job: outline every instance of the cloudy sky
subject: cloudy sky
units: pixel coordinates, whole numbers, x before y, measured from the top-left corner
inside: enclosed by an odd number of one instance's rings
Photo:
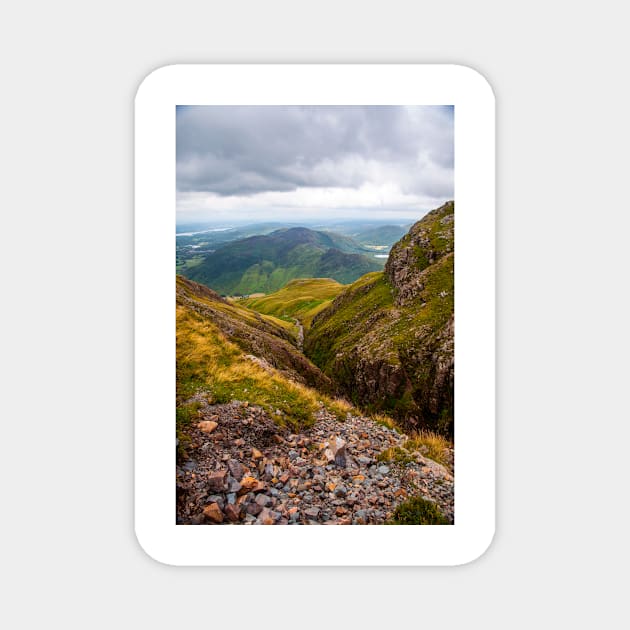
[[[359,106],[225,106],[182,106],[177,108],[177,200],[178,222],[214,220],[221,222],[280,220],[297,222],[334,218],[417,218],[453,197],[453,107]]]

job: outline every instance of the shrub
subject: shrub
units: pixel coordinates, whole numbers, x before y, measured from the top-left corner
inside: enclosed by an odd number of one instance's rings
[[[449,524],[447,519],[443,516],[436,504],[421,497],[413,497],[401,504],[395,510],[391,524],[404,525],[442,525]]]

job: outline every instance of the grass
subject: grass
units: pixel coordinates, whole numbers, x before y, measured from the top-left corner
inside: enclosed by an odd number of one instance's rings
[[[241,300],[242,304],[255,311],[289,321],[299,319],[306,328],[310,327],[313,317],[329,305],[332,301],[343,289],[343,285],[329,278],[293,279],[282,288],[274,293],[260,297]]]
[[[403,464],[410,463],[415,461],[414,452],[418,452],[425,457],[443,465],[448,466],[448,449],[452,449],[453,445],[448,439],[437,433],[427,430],[422,430],[414,434],[401,446],[391,447],[381,452],[377,457],[378,461]],[[387,416],[379,416],[383,418],[387,418]]]
[[[176,281],[178,286],[183,289],[186,293],[196,301],[213,309],[224,313],[243,322],[253,326],[259,326],[260,318],[273,327],[279,328],[290,333],[295,340],[297,335],[297,327],[293,322],[289,322],[269,314],[259,314],[243,306],[245,300],[222,301],[203,296],[197,293],[193,294],[186,285],[186,281],[179,276]]]
[[[267,369],[246,357],[244,352],[235,344],[229,341],[210,320],[180,304],[177,308],[177,398],[180,404],[201,389],[210,391],[214,402],[221,403],[233,400],[246,400],[267,410],[278,424],[299,430],[314,423],[316,412],[323,406],[342,420],[353,409],[347,402],[326,396],[307,386],[291,381],[280,372],[272,368]],[[183,411],[178,426],[185,424],[189,412]],[[276,414],[276,410],[280,410],[281,414]]]
[[[414,462],[415,458],[406,449],[399,447],[390,447],[379,454],[376,459],[380,462],[391,462],[399,464],[405,464]]]
[[[176,436],[178,441],[177,452],[178,458],[184,456],[187,448],[190,444],[190,439],[185,430],[193,421],[196,418],[197,412],[201,405],[202,404],[196,402],[185,405],[181,405],[176,408]]]
[[[444,436],[429,430],[421,430],[409,438],[404,445],[405,449],[409,451],[418,451],[424,456],[434,461],[443,465],[447,465],[448,463],[446,455],[447,451],[453,447],[453,444]]]
[[[412,497],[397,507],[394,513],[392,520],[387,524],[404,525],[445,525],[449,524],[448,520],[444,517],[436,504],[421,497]]]
[[[403,421],[410,419],[419,426],[425,426],[445,434],[452,434],[453,420],[453,406],[446,387],[443,394],[445,400],[431,403],[437,362],[432,358],[439,352],[448,358],[449,348],[444,342],[446,329],[454,313],[453,205],[449,203],[430,213],[414,226],[414,231],[424,234],[430,245],[428,250],[419,245],[409,248],[412,235],[405,236],[392,250],[393,256],[408,247],[417,275],[417,292],[398,305],[394,300],[398,291],[384,272],[369,273],[343,289],[330,307],[317,317],[305,336],[304,353],[328,375],[336,380],[356,404],[371,412],[381,411]],[[352,394],[365,380],[375,375],[394,374],[395,390],[380,390],[372,394],[361,391],[361,400]],[[440,256],[436,260],[430,255],[429,249]],[[395,376],[401,373],[405,374],[405,381]]]
[[[400,433],[400,429],[393,419],[389,416],[382,414],[375,413],[370,416],[372,420],[373,420],[379,424],[395,431]]]

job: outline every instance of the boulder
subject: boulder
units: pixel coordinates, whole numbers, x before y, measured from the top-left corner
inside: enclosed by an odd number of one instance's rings
[[[218,524],[222,523],[224,519],[223,514],[217,503],[212,503],[205,507],[203,511],[204,516],[213,524]]]

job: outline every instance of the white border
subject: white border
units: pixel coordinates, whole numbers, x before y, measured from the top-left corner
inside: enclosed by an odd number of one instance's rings
[[[488,83],[478,72],[462,66],[440,65],[177,65],[160,68],[146,77],[137,91],[135,106],[135,527],[140,546],[156,561],[174,565],[458,565],[477,559],[491,545],[495,521],[495,339],[494,96]],[[219,104],[293,105],[369,104],[455,105],[455,176],[456,232],[455,301],[457,306],[455,356],[455,412],[456,472],[455,526],[400,526],[200,527],[175,525],[175,452],[174,443],[175,341],[174,276],[175,260],[175,105]]]

